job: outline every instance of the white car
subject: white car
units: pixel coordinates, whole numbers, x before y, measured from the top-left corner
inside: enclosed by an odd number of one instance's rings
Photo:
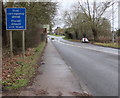
[[[88,43],[90,41],[86,38],[82,38],[82,42],[84,43]]]

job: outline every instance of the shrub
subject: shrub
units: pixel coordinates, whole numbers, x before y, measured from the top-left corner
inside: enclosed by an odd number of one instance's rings
[[[111,37],[100,36],[98,39],[99,42],[103,43],[107,43],[111,42]]]

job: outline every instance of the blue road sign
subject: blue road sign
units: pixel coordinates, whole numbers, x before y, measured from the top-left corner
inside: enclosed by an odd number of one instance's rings
[[[26,8],[6,8],[6,29],[9,30],[25,30],[26,28]]]

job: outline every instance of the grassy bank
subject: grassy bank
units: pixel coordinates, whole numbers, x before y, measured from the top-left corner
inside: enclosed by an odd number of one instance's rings
[[[33,77],[36,72],[36,70],[38,67],[38,59],[39,57],[42,53],[45,47],[46,43],[44,42],[42,42],[38,47],[34,48],[30,48],[26,51],[26,55],[24,60],[21,55],[17,56],[19,55],[13,57],[12,59],[8,58],[3,59],[3,82],[2,80],[3,89],[17,89],[27,85],[30,81],[32,77]]]
[[[97,45],[107,47],[115,48],[119,48],[120,50],[120,45],[117,44],[119,43],[103,43],[95,42],[92,44]]]

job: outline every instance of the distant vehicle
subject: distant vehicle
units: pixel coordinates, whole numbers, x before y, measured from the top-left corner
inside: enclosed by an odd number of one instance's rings
[[[86,38],[82,38],[82,43],[88,43],[90,41]]]

